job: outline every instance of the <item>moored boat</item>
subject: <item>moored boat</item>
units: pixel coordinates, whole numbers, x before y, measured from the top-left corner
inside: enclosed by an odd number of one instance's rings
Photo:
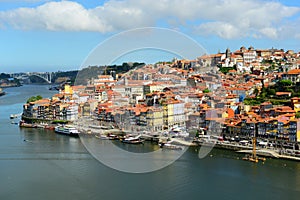
[[[95,135],[96,138],[103,140],[108,140],[111,138],[106,135],[101,134],[99,135]]]
[[[181,146],[168,143],[161,143],[158,145],[162,148],[176,150],[181,150],[184,148],[182,147]]]
[[[143,141],[140,137],[140,135],[139,135],[135,137],[129,137],[122,140],[123,143],[134,144],[143,144],[144,140]]]
[[[36,124],[28,123],[26,123],[22,121],[20,121],[19,125],[20,127],[29,128],[37,128]]]
[[[74,136],[79,134],[79,132],[75,127],[68,125],[60,125],[55,127],[55,132],[58,133],[68,135],[74,135]]]

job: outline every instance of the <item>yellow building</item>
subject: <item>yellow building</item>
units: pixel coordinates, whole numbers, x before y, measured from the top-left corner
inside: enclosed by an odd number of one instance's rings
[[[161,92],[165,86],[160,84],[152,83],[153,84],[144,85],[143,91],[144,89],[144,95],[155,92],[156,91]]]
[[[72,95],[73,94],[73,90],[71,86],[67,84],[64,86],[64,93],[67,95]]]
[[[148,124],[149,128],[154,131],[158,131],[163,130],[164,121],[163,120],[163,113],[164,113],[162,108],[161,107],[155,108],[157,107],[149,107],[147,114]]]
[[[292,107],[296,112],[300,112],[300,97],[293,97],[295,98],[291,98],[291,101]]]
[[[170,130],[175,126],[184,126],[186,121],[185,116],[184,105],[181,101],[173,99],[168,99],[170,100],[166,100],[163,104],[163,113],[164,125],[164,129],[166,129]]]

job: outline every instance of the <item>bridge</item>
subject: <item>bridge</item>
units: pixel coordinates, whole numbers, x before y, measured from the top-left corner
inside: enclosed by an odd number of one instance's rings
[[[50,84],[51,83],[52,73],[53,72],[30,72],[26,74],[29,76],[35,76],[40,78],[44,80],[48,83]]]
[[[51,82],[53,72],[29,72],[25,73],[17,73],[11,74],[10,73],[11,77],[16,78],[22,80],[27,79],[31,76],[35,76],[40,78],[44,80],[45,81],[50,84]]]

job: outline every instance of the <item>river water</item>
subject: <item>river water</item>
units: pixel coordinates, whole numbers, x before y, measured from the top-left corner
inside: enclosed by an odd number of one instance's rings
[[[99,199],[206,199],[300,199],[300,162],[283,160],[269,159],[264,163],[256,164],[240,160],[241,155],[228,151],[215,149],[204,159],[198,159],[197,148],[190,148],[174,163],[160,170],[147,173],[136,174],[121,172],[110,168],[95,159],[86,149],[79,138],[70,137],[56,134],[52,131],[47,131],[39,129],[21,129],[16,125],[10,123],[9,115],[22,112],[22,104],[30,97],[34,95],[41,95],[49,98],[54,92],[48,90],[48,86],[32,85],[27,85],[17,88],[5,88],[7,95],[0,97],[0,199],[7,200],[29,199],[34,200],[57,200],[70,199],[74,200]],[[133,148],[146,148],[151,145],[141,146]]]

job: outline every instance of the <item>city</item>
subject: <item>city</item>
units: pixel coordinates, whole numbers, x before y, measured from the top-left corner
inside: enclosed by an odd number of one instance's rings
[[[261,141],[260,145],[282,149],[297,150],[290,151],[288,155],[299,156],[300,128],[300,93],[299,89],[300,77],[300,54],[290,50],[276,49],[262,50],[242,47],[231,53],[229,49],[222,53],[201,56],[194,60],[179,60],[175,59],[171,62],[153,64],[144,64],[124,74],[118,74],[114,71],[105,71],[93,77],[85,77],[88,85],[77,85],[71,86],[67,84],[56,94],[51,99],[42,99],[24,104],[22,118],[25,123],[40,122],[54,122],[71,123],[83,117],[97,118],[98,125],[111,125],[120,129],[140,132],[144,131],[160,133],[165,131],[169,132],[177,128],[196,132],[199,135],[209,135],[213,133],[220,136],[222,140],[233,141],[248,140],[250,144],[257,126],[256,138]]]
[[[125,200],[129,199],[150,200],[214,199],[235,200],[271,199],[276,200],[299,200],[300,190],[300,1],[292,0],[159,0],[1,0],[0,5],[0,160],[0,200],[67,200]]]

